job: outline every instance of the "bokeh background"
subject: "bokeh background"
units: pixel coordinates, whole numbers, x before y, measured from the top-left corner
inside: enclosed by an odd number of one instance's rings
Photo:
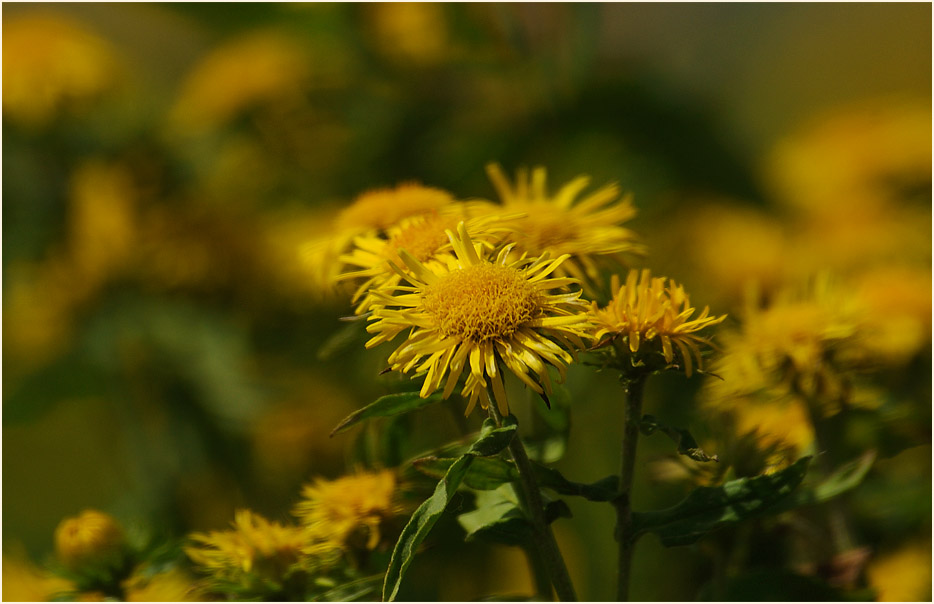
[[[313,476],[337,477],[355,462],[360,438],[327,435],[341,418],[395,386],[381,371],[383,356],[367,354],[339,318],[353,312],[349,300],[321,287],[320,268],[308,265],[302,246],[328,233],[334,214],[365,190],[413,180],[450,191],[460,198],[494,198],[483,166],[497,160],[509,173],[521,166],[545,165],[554,187],[582,173],[632,192],[640,215],[630,224],[650,250],[643,264],[684,283],[697,305],[736,317],[748,281],[774,288],[824,270],[876,292],[877,315],[897,359],[881,373],[888,401],[844,443],[839,462],[873,447],[880,457],[866,483],[848,500],[862,544],[919,599],[930,598],[931,470],[931,5],[925,4],[15,4],[3,9],[3,547],[40,561],[49,554],[58,521],[90,506],[109,511],[131,527],[172,537],[227,526],[236,507],[248,506],[272,517],[287,515],[302,484]],[[521,554],[505,547],[461,543],[456,522],[442,523],[431,555],[416,559],[407,599],[471,600],[486,594],[529,591]],[[594,481],[616,471],[621,392],[614,377],[574,367],[569,380],[574,420],[560,470],[580,481]],[[614,598],[613,509],[574,500],[574,516],[555,525],[583,599]],[[702,547],[666,549],[650,536],[636,550],[634,599],[693,600],[708,580],[710,562]],[[648,408],[703,435],[705,425],[692,403],[702,380],[677,376],[650,385]],[[645,439],[638,471],[636,507],[670,506],[685,490],[653,480],[649,462],[671,451],[662,440]],[[446,409],[431,409],[411,419],[411,455],[459,435],[465,427]]]

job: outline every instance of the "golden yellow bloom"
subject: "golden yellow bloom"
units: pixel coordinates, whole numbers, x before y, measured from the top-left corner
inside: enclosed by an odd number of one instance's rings
[[[236,511],[233,530],[191,534],[191,540],[197,544],[185,548],[186,553],[192,561],[213,578],[237,583],[249,582],[250,577],[265,579],[280,580],[293,571],[302,568],[308,555],[323,555],[333,548],[326,546],[311,548],[306,531],[301,527],[284,525],[266,519],[246,509]]]
[[[866,571],[870,585],[876,592],[877,602],[922,602],[931,600],[932,568],[931,541],[923,541],[908,544],[893,552],[889,552],[881,555],[870,562]]]
[[[110,87],[114,81],[117,70],[114,52],[106,42],[69,19],[49,14],[21,16],[4,20],[2,45],[3,97],[3,115],[30,126],[42,126],[62,110],[94,98]]]
[[[33,564],[18,556],[9,556],[4,554],[2,558],[2,595],[4,601],[24,602],[41,601],[51,601],[57,596],[71,593],[76,588],[71,582],[40,569]]]
[[[692,374],[693,365],[692,356],[701,368],[701,345],[709,345],[709,338],[696,334],[702,329],[722,322],[727,315],[717,317],[709,316],[709,308],[705,307],[697,318],[690,318],[695,312],[683,287],[670,278],[666,287],[665,278],[652,278],[649,269],[640,271],[631,270],[624,285],[620,286],[618,275],[612,278],[611,286],[614,296],[606,308],[600,309],[596,303],[592,303],[592,313],[596,330],[594,337],[599,342],[609,336],[607,341],[621,337],[627,339],[629,351],[633,354],[639,353],[645,343],[647,349],[657,340],[666,363],[671,364],[675,359],[675,346],[688,377]]]
[[[457,234],[448,232],[456,257],[455,264],[431,270],[404,251],[400,254],[413,275],[407,278],[413,286],[397,286],[398,295],[378,294],[382,306],[374,310],[368,332],[378,334],[365,344],[368,348],[390,340],[404,330],[412,328],[408,339],[388,357],[391,369],[405,373],[428,371],[419,395],[426,397],[439,388],[447,375],[443,397],[450,397],[463,370],[470,367],[462,393],[469,398],[466,414],[470,413],[479,398],[484,409],[490,401],[487,389],[488,378],[500,411],[505,415],[509,413],[501,371],[502,364],[538,394],[551,393],[551,384],[546,364],[555,367],[564,380],[565,366],[573,360],[572,350],[583,346],[582,337],[586,337],[589,324],[579,292],[569,293],[566,288],[576,280],[568,278],[548,278],[568,256],[552,260],[548,256],[507,262],[512,246],[507,246],[491,262],[480,245],[475,245],[461,222]]]
[[[338,231],[350,230],[360,233],[375,229],[384,230],[395,224],[404,218],[439,210],[454,201],[454,197],[446,191],[412,182],[400,184],[396,187],[370,190],[359,195],[351,205],[343,210],[336,220],[335,226]]]
[[[404,511],[398,500],[396,476],[390,469],[377,472],[360,472],[331,481],[318,479],[302,488],[302,500],[297,505],[293,513],[307,529],[307,534],[313,542],[329,543],[341,547],[351,546],[355,536],[362,535],[367,549],[375,549],[379,544],[382,536],[381,525]]]
[[[567,274],[586,283],[586,278],[596,281],[599,277],[599,259],[610,260],[620,263],[624,252],[643,252],[643,247],[636,242],[634,233],[621,225],[635,216],[636,210],[629,195],[619,199],[619,187],[615,184],[607,185],[577,201],[577,196],[589,185],[590,177],[580,176],[566,184],[554,195],[549,195],[546,188],[546,169],[537,166],[530,176],[525,169],[519,169],[514,187],[509,181],[498,164],[488,164],[487,172],[502,202],[502,211],[521,216],[505,222],[515,231],[516,251],[535,257],[547,253],[553,256],[568,255],[569,259],[562,265],[560,274]]]
[[[69,568],[76,569],[88,564],[108,564],[120,562],[125,546],[125,540],[123,529],[113,517],[101,512],[89,509],[75,517],[62,520],[55,532],[55,550],[60,561]]]
[[[469,231],[480,234],[479,242],[492,246],[494,237],[498,237],[503,228],[489,225],[499,218],[491,215],[467,219],[476,204],[456,203],[440,210],[405,218],[387,229],[385,235],[367,234],[355,238],[352,253],[341,256],[341,260],[349,267],[357,267],[359,270],[344,271],[340,279],[362,279],[351,301],[356,304],[355,313],[361,314],[369,310],[376,302],[376,297],[369,290],[382,289],[392,289],[400,283],[405,265],[399,254],[403,248],[409,255],[430,268],[441,268],[454,260],[453,250],[446,233],[464,219]]]
[[[448,34],[443,5],[433,3],[411,2],[386,2],[366,5],[374,35],[374,39],[380,51],[388,57],[401,63],[410,63],[428,65],[437,63],[445,58],[448,42]]]
[[[274,102],[297,104],[304,103],[303,90],[310,72],[308,52],[298,41],[282,33],[274,31],[260,31],[228,42],[213,50],[198,63],[188,76],[170,115],[170,125],[173,130],[184,132],[211,130],[228,123],[243,111],[259,104]]]

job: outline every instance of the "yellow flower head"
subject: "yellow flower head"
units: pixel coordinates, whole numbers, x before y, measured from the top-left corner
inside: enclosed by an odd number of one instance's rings
[[[389,358],[391,369],[405,373],[427,371],[420,395],[425,398],[444,384],[444,398],[450,397],[463,370],[470,368],[462,394],[469,397],[467,415],[480,399],[483,409],[489,406],[488,378],[501,413],[509,413],[501,372],[502,364],[538,394],[551,393],[551,383],[546,364],[555,367],[564,379],[566,365],[573,360],[572,351],[583,346],[582,337],[586,337],[589,323],[579,292],[569,293],[566,288],[576,280],[568,278],[548,278],[567,257],[550,260],[547,255],[532,260],[524,256],[517,261],[506,261],[513,247],[507,245],[491,262],[480,244],[475,246],[462,222],[456,234],[448,233],[457,261],[446,267],[429,268],[405,252],[400,254],[413,275],[407,278],[413,285],[398,287],[399,295],[380,294],[380,302],[386,306],[374,310],[368,332],[378,334],[366,343],[368,348],[390,340],[404,330],[412,328],[408,338]],[[557,288],[562,293],[549,293]]]
[[[620,261],[624,252],[642,253],[643,247],[636,242],[634,233],[621,225],[635,216],[636,210],[629,195],[619,199],[619,187],[615,184],[606,185],[576,202],[577,196],[589,185],[590,177],[580,176],[566,184],[555,195],[549,195],[546,188],[546,169],[537,166],[530,176],[524,169],[519,171],[513,187],[498,164],[488,164],[487,172],[502,202],[503,209],[510,213],[520,213],[520,217],[506,221],[515,231],[516,250],[532,256],[539,256],[546,253],[556,256],[567,254],[569,258],[560,269],[562,273],[567,274],[586,283],[586,278],[596,281],[599,277],[599,258]]]
[[[876,591],[876,599],[880,602],[922,602],[931,600],[932,592],[932,549],[930,540],[911,542],[894,551],[884,553],[870,562],[866,572],[870,586]]]
[[[454,197],[449,193],[440,189],[421,185],[413,182],[400,184],[394,188],[374,189],[359,195],[351,205],[343,210],[336,220],[335,228],[340,231],[348,230],[360,233],[372,230],[385,230],[404,218],[439,210],[454,201]]]
[[[77,569],[89,564],[98,565],[107,565],[119,563],[125,548],[125,538],[122,528],[114,518],[104,513],[89,509],[74,517],[63,520],[58,526],[55,532],[55,550],[60,561],[66,566],[72,569]]]
[[[123,583],[127,602],[164,602],[197,601],[201,600],[193,580],[180,570],[175,569],[148,576],[136,574]]]
[[[4,601],[15,602],[53,601],[53,599],[74,592],[75,586],[72,582],[54,575],[39,568],[23,557],[4,554],[2,558],[2,595]]]
[[[228,42],[215,49],[202,59],[188,76],[170,115],[171,127],[179,132],[211,130],[228,123],[242,112],[256,105],[273,102],[303,102],[302,92],[310,72],[308,52],[301,44],[291,37],[275,31],[262,31]]]
[[[216,579],[238,583],[247,583],[251,577],[265,579],[280,580],[294,570],[301,568],[307,563],[306,556],[310,554],[325,555],[330,548],[308,549],[310,544],[305,531],[302,527],[284,525],[270,521],[246,509],[236,511],[233,530],[191,534],[191,540],[197,544],[184,549],[193,562]]]
[[[652,278],[649,270],[645,269],[640,272],[635,270],[629,272],[625,283],[621,287],[617,276],[612,277],[611,286],[614,296],[605,309],[600,309],[596,303],[592,303],[592,312],[596,329],[595,340],[605,343],[620,337],[627,339],[629,352],[634,355],[638,353],[659,352],[652,345],[659,344],[666,363],[671,364],[676,359],[675,346],[688,377],[692,374],[693,364],[692,357],[701,366],[701,345],[709,345],[709,339],[696,333],[702,329],[722,322],[727,315],[717,317],[709,316],[709,308],[705,307],[697,318],[690,318],[695,312],[683,287],[672,280],[659,277]]]
[[[444,60],[448,52],[449,38],[443,5],[434,3],[412,2],[387,2],[370,4],[366,6],[373,33],[373,37],[380,51],[389,58],[402,64],[433,65]]]
[[[395,474],[388,469],[377,472],[361,472],[331,481],[318,479],[303,488],[301,501],[293,512],[306,528],[308,537],[314,542],[330,543],[339,547],[351,546],[355,536],[363,534],[366,539],[365,545],[366,549],[374,549],[379,545],[382,535],[380,526],[404,511],[397,498],[397,482]]]
[[[3,115],[33,127],[45,124],[63,109],[98,96],[112,85],[117,71],[114,51],[101,39],[66,18],[49,15],[32,15],[3,20],[3,101]]]
[[[468,219],[474,204],[460,203],[446,207],[444,212],[434,211],[405,218],[387,229],[385,237],[372,233],[355,238],[355,246],[351,253],[340,257],[345,264],[359,269],[342,273],[341,279],[363,279],[351,300],[357,305],[355,312],[361,314],[369,310],[376,302],[376,297],[369,290],[382,289],[391,289],[400,283],[405,265],[399,254],[403,250],[424,265],[435,268],[446,265],[453,260],[453,249],[447,236],[447,231],[455,229],[457,224],[463,219],[470,230],[491,237],[500,230],[489,225],[498,218],[492,215]]]

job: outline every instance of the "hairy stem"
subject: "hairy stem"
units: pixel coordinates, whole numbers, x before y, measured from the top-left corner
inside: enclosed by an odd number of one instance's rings
[[[516,483],[519,498],[532,524],[532,550],[540,555],[550,575],[550,579],[559,600],[564,601],[576,601],[577,597],[566,566],[550,526],[546,521],[541,493],[534,476],[530,460],[519,436],[515,435],[508,448],[518,471],[519,479]],[[494,402],[489,405],[489,414],[499,425],[503,422]]]
[[[632,530],[631,492],[634,474],[636,454],[642,410],[643,393],[646,375],[638,375],[624,380],[623,384],[626,391],[626,397],[624,409],[623,428],[618,492],[614,502],[617,517],[616,536],[618,543],[618,568],[617,601],[628,601],[632,559],[635,542]]]

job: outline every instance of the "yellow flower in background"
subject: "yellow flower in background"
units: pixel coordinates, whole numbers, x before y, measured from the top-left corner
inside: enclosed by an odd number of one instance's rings
[[[343,210],[337,218],[335,226],[339,231],[348,230],[355,234],[373,230],[384,230],[394,225],[404,218],[438,211],[454,202],[453,195],[441,189],[426,186],[413,182],[400,184],[395,187],[369,190],[359,195],[352,204]]]
[[[854,106],[839,108],[819,117],[778,144],[767,161],[765,168],[767,180],[779,200],[799,210],[823,215],[827,214],[859,212],[864,205],[901,199],[906,195],[902,187],[929,189],[932,159],[931,140],[932,117],[929,101],[881,100]]]
[[[55,530],[55,549],[58,559],[67,567],[74,570],[87,566],[109,566],[121,563],[125,551],[126,543],[123,530],[119,523],[111,516],[96,510],[89,509],[74,517],[63,520]]]
[[[170,129],[182,134],[211,130],[229,123],[242,112],[258,105],[268,103],[299,104],[304,103],[303,90],[307,86],[310,73],[310,60],[307,49],[295,38],[277,31],[258,31],[225,43],[208,53],[188,74],[169,116]]]
[[[876,600],[882,602],[922,602],[931,600],[932,592],[932,556],[931,541],[921,541],[908,544],[897,550],[882,554],[870,561],[866,571],[870,586],[876,591]]]
[[[43,126],[62,111],[94,99],[112,86],[117,76],[118,69],[115,52],[103,39],[93,34],[71,19],[51,14],[21,16],[4,19],[2,45],[3,113],[5,117],[29,126]]]
[[[190,539],[196,544],[185,547],[185,552],[200,570],[219,580],[248,584],[252,579],[280,581],[294,571],[302,569],[311,561],[307,558],[322,559],[333,553],[334,548],[326,544],[312,545],[303,527],[283,525],[266,519],[246,509],[236,511],[233,530],[191,534]]]
[[[2,593],[3,601],[29,602],[34,601],[52,601],[56,598],[63,595],[73,593],[75,586],[71,581],[61,578],[39,568],[22,557],[3,554],[2,560]]]
[[[621,263],[623,252],[640,253],[644,251],[633,232],[621,225],[634,217],[636,213],[631,194],[619,199],[620,191],[616,184],[607,185],[577,200],[590,181],[588,176],[580,176],[566,184],[555,195],[549,195],[546,186],[546,169],[537,166],[530,175],[523,169],[519,169],[514,187],[509,181],[498,164],[488,164],[487,172],[502,202],[502,211],[521,216],[505,222],[515,232],[516,252],[537,256],[548,253],[556,257],[565,254],[570,257],[562,266],[559,274],[567,274],[586,284],[586,279],[599,280],[599,261],[603,259]]]
[[[593,301],[591,311],[596,331],[594,335],[595,340],[604,342],[621,337],[627,341],[629,350],[632,354],[645,353],[652,348],[661,353],[667,364],[675,362],[675,347],[687,377],[692,374],[694,362],[701,368],[701,346],[710,344],[709,337],[697,335],[700,330],[722,322],[726,315],[718,317],[710,316],[708,307],[704,307],[699,316],[690,318],[696,311],[683,287],[672,280],[659,277],[652,278],[650,270],[645,269],[640,272],[636,270],[629,271],[625,284],[620,285],[618,276],[614,275],[611,284],[613,298],[605,308],[601,309]]]
[[[101,284],[116,271],[124,267],[135,252],[138,238],[135,211],[137,193],[130,174],[121,166],[108,164],[99,160],[90,160],[79,166],[72,175],[70,185],[68,227],[68,242],[69,258],[89,289]]]
[[[513,247],[508,245],[491,261],[481,245],[475,245],[462,222],[456,234],[448,233],[457,261],[449,267],[430,269],[406,253],[400,253],[413,276],[407,278],[413,285],[396,287],[400,294],[379,296],[381,306],[374,310],[368,332],[377,334],[365,344],[369,348],[391,340],[404,330],[412,328],[407,338],[389,357],[391,369],[402,372],[427,372],[419,395],[427,397],[444,383],[443,398],[449,397],[465,369],[470,368],[461,394],[469,398],[466,414],[470,413],[479,399],[483,408],[489,406],[488,379],[500,412],[506,416],[509,412],[501,370],[502,364],[538,394],[551,394],[551,384],[547,364],[557,369],[562,380],[576,348],[581,348],[590,325],[579,293],[566,290],[574,279],[549,277],[568,257],[552,259],[547,256],[506,261]]]
[[[375,472],[359,472],[330,481],[319,478],[302,488],[302,499],[296,506],[293,512],[307,530],[307,534],[313,543],[328,543],[338,547],[352,547],[360,537],[364,547],[371,550],[376,549],[384,535],[381,528],[385,523],[405,511],[398,498],[398,485],[395,473],[389,469]]]
[[[403,64],[431,65],[439,63],[447,57],[449,38],[448,29],[443,5],[436,3],[408,2],[384,2],[365,5],[373,33],[373,40],[380,51],[389,58]]]

